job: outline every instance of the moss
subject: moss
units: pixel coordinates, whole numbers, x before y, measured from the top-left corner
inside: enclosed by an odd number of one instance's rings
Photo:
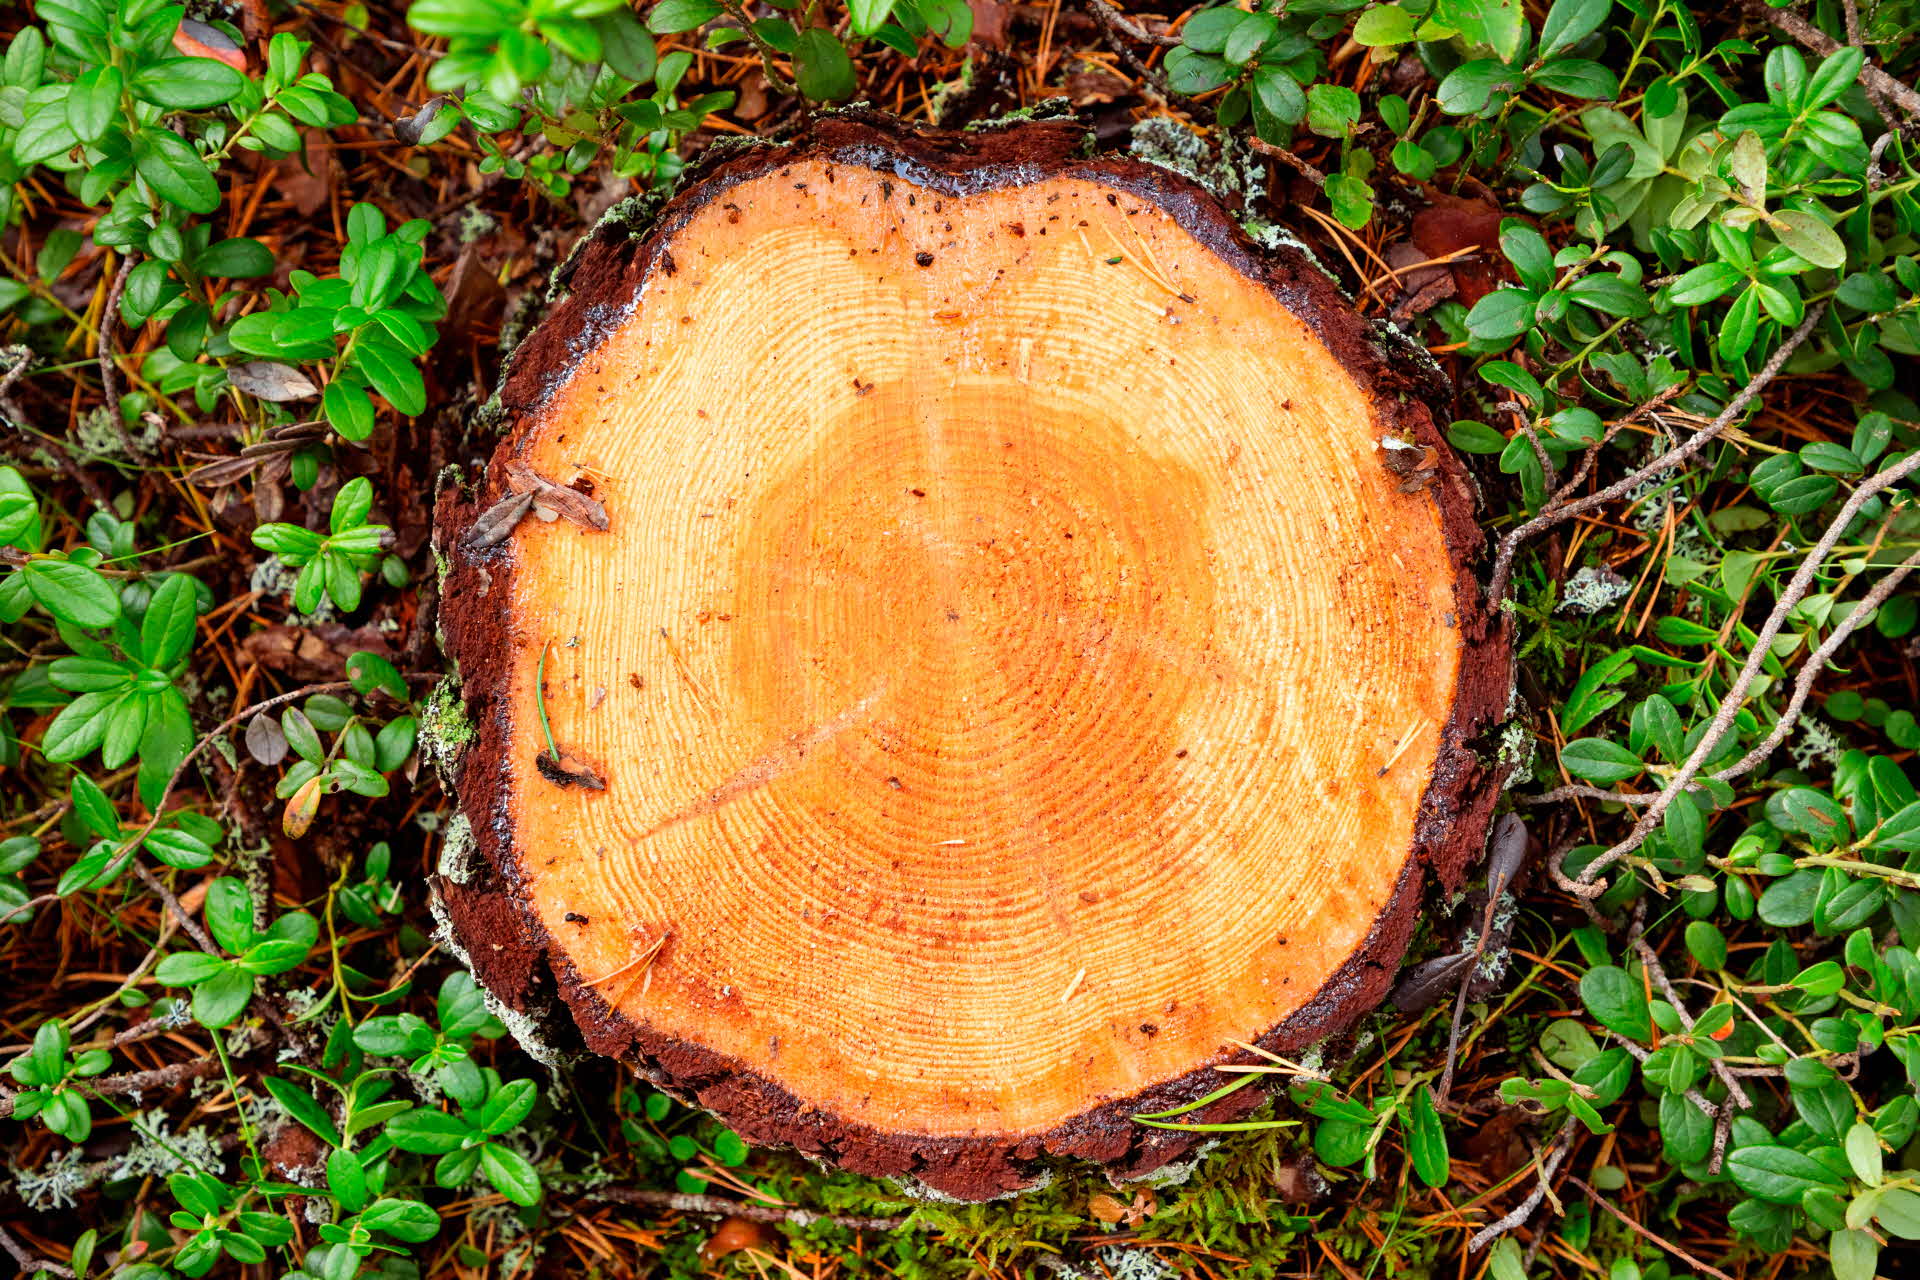
[[[421,708],[418,741],[423,758],[444,778],[451,776],[466,745],[472,741],[475,731],[460,695],[459,679],[455,673],[436,685]]]

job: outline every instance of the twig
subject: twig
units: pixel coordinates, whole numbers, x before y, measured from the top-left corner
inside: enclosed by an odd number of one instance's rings
[[[203,951],[217,956],[222,954],[209,935],[183,906],[175,895],[146,867],[136,859],[133,868],[136,875],[148,889],[156,894],[179,925]]]
[[[1862,482],[1844,503],[1840,512],[1803,561],[1755,637],[1747,662],[1722,700],[1704,736],[1660,792],[1649,803],[1628,836],[1584,867],[1577,881],[1584,896],[1597,896],[1604,889],[1594,883],[1599,873],[1638,850],[1676,796],[1687,788],[1728,733],[1771,651],[1771,645],[1792,609],[1805,597],[1817,572],[1867,500],[1920,467],[1920,450]],[[1817,652],[1821,662],[1864,620],[1868,610],[1857,609],[1839,624]],[[1721,772],[1734,778],[1765,756],[1762,751]],[[1779,739],[1770,735],[1765,751],[1770,752]],[[1808,659],[1814,675],[1801,674],[1810,683],[1819,671]],[[1903,578],[1912,566],[1904,565],[1896,571]]]
[[[1499,820],[1489,842],[1486,902],[1475,945],[1461,978],[1452,1016],[1445,1063],[1435,1097],[1436,1106],[1445,1106],[1449,1096],[1458,1057],[1458,1050],[1467,999],[1490,935],[1500,899],[1509,889],[1524,860],[1530,837],[1527,827],[1516,814],[1509,813]]]
[[[7,359],[11,362],[0,377],[0,412],[16,430],[24,430],[24,415],[12,395],[14,388],[31,368],[36,358],[32,349],[23,343],[0,348],[0,359]]]
[[[1088,0],[1089,8],[1096,16],[1138,42],[1166,47],[1176,47],[1182,43],[1181,37],[1151,32],[1135,20],[1103,0]]]
[[[1172,89],[1162,74],[1147,66],[1121,38],[1124,34],[1151,43],[1159,42],[1133,26],[1125,16],[1102,0],[1088,0],[1089,10],[1101,27],[1105,42],[1130,70],[1150,86],[1167,102],[1186,101],[1185,97]]]
[[[1247,139],[1249,147],[1257,153],[1280,160],[1317,186],[1324,187],[1327,177],[1322,171],[1290,150],[1267,142],[1254,135]]]
[[[1856,0],[1843,0],[1843,10],[1847,44],[1861,52],[1864,59],[1866,51]],[[1883,94],[1870,87],[1866,87],[1866,97],[1891,131],[1899,128],[1899,122]]]
[[[1664,389],[1610,424],[1602,438],[1588,447],[1574,473],[1548,501],[1547,508],[1555,507],[1567,500],[1580,484],[1584,483],[1602,449],[1616,438],[1622,430],[1644,417],[1652,416],[1686,388],[1687,383],[1681,382]]]
[[[153,817],[131,837],[131,843],[138,843],[151,833],[163,818],[165,804],[191,764],[205,749],[242,721],[260,713],[310,695],[336,693],[353,688],[350,681],[334,681],[308,685],[264,700],[236,712],[203,736],[179,762],[153,806]],[[415,673],[406,674],[403,678],[413,683],[442,679],[440,673]]]
[[[79,1082],[79,1087],[94,1095],[140,1095],[157,1090],[171,1088],[187,1081],[218,1073],[221,1066],[216,1058],[210,1057],[188,1060],[152,1070],[125,1073]],[[9,1118],[13,1113],[14,1097],[0,1098],[0,1119]]]
[[[1803,321],[1714,420],[1686,440],[1615,483],[1574,502],[1547,509],[1509,532],[1500,542],[1488,594],[1496,606],[1504,601],[1518,547],[1530,537],[1587,511],[1616,500],[1648,478],[1664,472],[1692,458],[1729,427],[1772,380],[1812,332],[1825,311],[1825,303],[1810,308]]]
[[[1576,1175],[1569,1173],[1568,1180],[1597,1204],[1622,1223],[1650,1242],[1671,1253],[1694,1269],[1717,1280],[1733,1280],[1726,1273],[1696,1258],[1678,1246],[1664,1239],[1633,1220],[1598,1194],[1594,1189]]]
[[[74,1273],[70,1267],[37,1258],[22,1245],[4,1226],[0,1226],[0,1247],[18,1263],[21,1277],[31,1277],[43,1272],[66,1277],[73,1277]]]
[[[115,345],[120,302],[131,270],[135,264],[135,255],[129,252],[123,256],[106,298],[98,329],[98,360],[105,411],[117,429],[130,458],[139,458],[142,450],[127,426],[120,408],[120,382]]]
[[[1798,718],[1817,678],[1839,645],[1869,616],[1883,604],[1920,563],[1919,550],[1885,574],[1805,662],[1797,676],[1792,696],[1768,736],[1734,764],[1711,776],[1716,780],[1729,781],[1750,771],[1779,746]]]
[[[0,924],[4,924],[15,916],[32,910],[40,906],[60,901],[60,895],[56,893],[46,893],[38,896],[5,912],[0,914]]]
[[[1774,26],[1810,50],[1824,57],[1840,49],[1842,45],[1793,12],[1772,8],[1759,0],[1746,0],[1745,7],[1747,13]],[[1890,99],[1911,115],[1920,117],[1920,94],[1869,61],[1864,63],[1857,79],[1871,93],[1879,93]]]
[[[773,63],[779,52],[765,40],[754,26],[754,21],[747,13],[742,0],[718,0],[724,10],[740,24],[743,33],[760,55],[763,74],[768,81],[778,92],[795,97],[804,97],[795,83],[781,74]]]
[[[1643,930],[1646,903],[1642,901],[1636,905],[1630,937],[1631,945],[1648,973],[1676,1013],[1686,1032],[1691,1033],[1695,1030],[1695,1020],[1670,980],[1657,955],[1645,940]],[[1750,1110],[1753,1105],[1751,1098],[1732,1073],[1724,1060],[1715,1057],[1709,1063],[1730,1093],[1728,1102],[1718,1110],[1718,1118],[1730,1119],[1736,1104],[1740,1110]],[[1716,1150],[1713,1171],[1718,1172],[1719,1154]]]
[[[1570,1150],[1573,1130],[1577,1121],[1570,1116],[1563,1124],[1552,1145],[1552,1149],[1541,1165],[1539,1180],[1534,1190],[1518,1207],[1475,1234],[1468,1242],[1468,1253],[1477,1253],[1503,1235],[1525,1224],[1549,1193],[1549,1183]]]
[[[721,1196],[623,1188],[601,1188],[592,1193],[590,1199],[640,1205],[689,1213],[737,1217],[764,1223],[790,1223],[802,1228],[822,1222],[852,1230],[880,1232],[892,1232],[912,1227],[915,1220],[905,1217],[858,1217],[824,1214],[800,1208],[763,1205]]]

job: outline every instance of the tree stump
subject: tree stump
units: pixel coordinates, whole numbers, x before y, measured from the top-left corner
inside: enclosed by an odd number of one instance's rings
[[[452,850],[439,887],[453,938],[485,986],[511,1009],[717,1113],[747,1138],[977,1199],[1029,1186],[1047,1156],[1090,1158],[1125,1176],[1165,1164],[1197,1138],[1134,1121],[1217,1089],[1244,1041],[1288,1051],[1342,1030],[1382,998],[1417,920],[1427,876],[1451,890],[1481,850],[1499,779],[1487,742],[1511,690],[1509,652],[1471,571],[1480,547],[1471,483],[1434,426],[1434,377],[1393,354],[1300,251],[1258,249],[1196,184],[1127,157],[1087,157],[1080,128],[1056,121],[945,135],[845,113],[819,120],[795,140],[710,158],[648,227],[604,223],[569,264],[568,295],[515,353],[498,400],[505,437],[476,492],[442,499],[443,623],[473,731],[456,773],[472,846]],[[1259,1091],[1246,1089],[1188,1120],[1242,1115]]]

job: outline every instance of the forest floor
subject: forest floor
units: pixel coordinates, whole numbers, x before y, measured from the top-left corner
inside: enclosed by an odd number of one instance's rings
[[[1564,0],[1548,5],[1302,3],[1122,14],[1096,1],[754,6],[758,41],[710,37],[744,12],[727,0],[675,0],[641,11],[579,0],[438,0],[225,5],[41,0],[1,13],[0,204],[0,788],[0,1060],[9,1062],[0,1245],[27,1273],[312,1275],[1227,1276],[1427,1277],[1909,1275],[1920,1229],[1920,866],[1913,595],[1898,590],[1913,550],[1915,226],[1911,6],[1691,11],[1662,0]],[[964,123],[1063,98],[1101,141],[1202,173],[1256,233],[1277,226],[1312,249],[1367,316],[1397,322],[1463,390],[1452,434],[1486,494],[1489,535],[1510,549],[1523,707],[1508,745],[1533,850],[1508,880],[1431,920],[1415,959],[1462,955],[1328,1059],[1337,1096],[1288,1091],[1177,1177],[1117,1188],[1080,1169],[1013,1203],[938,1205],[741,1140],[600,1060],[544,1069],[502,1032],[436,939],[426,892],[450,806],[416,743],[445,729],[429,535],[435,476],[492,451],[468,426],[571,243],[620,199],[669,186],[683,159],[714,138],[778,134],[818,103],[861,99],[917,122]],[[444,1103],[491,1119],[452,1151],[418,1117]]]

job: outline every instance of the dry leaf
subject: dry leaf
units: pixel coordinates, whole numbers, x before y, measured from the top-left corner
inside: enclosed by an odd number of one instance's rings
[[[505,541],[532,507],[534,499],[531,493],[518,493],[505,496],[482,513],[468,530],[462,541],[468,549],[477,551],[488,549]]]
[[[257,398],[274,402],[287,402],[311,398],[320,394],[319,388],[299,370],[284,364],[268,361],[250,361],[228,367],[229,381],[238,389]]]
[[[221,62],[244,74],[247,70],[246,55],[226,33],[206,23],[189,18],[182,20],[173,37],[172,43],[177,51],[186,57],[202,57]]]
[[[537,506],[545,508],[554,514],[543,518],[562,517],[579,526],[597,531],[605,531],[610,524],[604,505],[571,487],[554,484],[519,462],[509,462],[506,467],[508,486],[516,493],[531,494]]]
[[[304,836],[310,827],[316,815],[321,797],[321,777],[317,776],[310,779],[298,789],[289,800],[283,815],[282,828],[285,835],[291,839],[298,839]]]

